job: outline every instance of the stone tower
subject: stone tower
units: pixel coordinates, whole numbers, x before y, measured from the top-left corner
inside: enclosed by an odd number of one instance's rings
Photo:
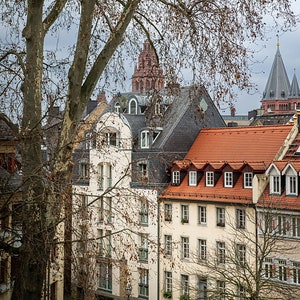
[[[158,65],[158,61],[155,52],[150,43],[146,40],[142,51],[139,56],[138,63],[135,68],[132,78],[132,92],[146,92],[150,90],[159,90],[164,88],[164,78],[163,71]]]

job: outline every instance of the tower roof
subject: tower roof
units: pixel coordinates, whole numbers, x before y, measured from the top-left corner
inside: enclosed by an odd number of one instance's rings
[[[279,48],[279,44],[277,44],[277,50],[269,76],[264,92],[263,96],[263,100],[284,100],[288,98],[290,91],[290,84],[286,71],[281,55]]]
[[[294,74],[291,85],[290,92],[290,98],[299,98],[300,96],[300,91],[297,79],[295,72]]]

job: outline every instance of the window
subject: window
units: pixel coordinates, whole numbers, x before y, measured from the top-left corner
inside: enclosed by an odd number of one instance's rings
[[[112,291],[112,263],[102,262],[100,263],[99,282],[99,287],[101,290]]]
[[[286,176],[286,182],[287,186],[286,187],[286,191],[287,195],[297,195],[297,177],[295,176]]]
[[[106,199],[107,203],[107,221],[110,225],[112,222],[112,199],[111,197],[107,197]]]
[[[165,204],[164,207],[164,217],[165,221],[172,221],[172,204]]]
[[[104,231],[102,229],[98,231],[99,237],[99,255],[100,257],[104,257],[111,256],[112,246],[112,240],[111,242],[112,232],[109,230],[107,230],[104,235]]]
[[[212,172],[206,172],[206,186],[208,186],[213,187],[214,185],[214,173]]]
[[[237,267],[244,268],[246,263],[246,246],[242,244],[237,244],[236,247],[236,261]]]
[[[219,300],[224,300],[226,299],[225,294],[226,296],[225,287],[225,281],[219,280],[217,280],[217,291],[219,295],[219,299],[218,297]]]
[[[89,175],[89,164],[85,162],[81,162],[79,165],[79,174],[82,179],[88,179]]]
[[[175,185],[179,185],[180,183],[180,171],[173,171],[172,174],[172,184]]]
[[[207,222],[207,210],[205,206],[198,206],[198,223],[201,224],[206,224]]]
[[[129,103],[129,114],[137,114],[137,103],[135,99],[131,99]]]
[[[84,195],[81,195],[81,207],[82,219],[87,219],[88,217],[88,196]]]
[[[111,257],[112,251],[112,234],[111,230],[106,230],[106,255],[109,257]]]
[[[83,144],[83,148],[84,150],[88,150],[89,148],[90,135],[89,132],[85,131],[84,134]]]
[[[99,243],[99,255],[100,257],[104,257],[105,255],[105,247],[103,230],[101,228],[99,231],[98,229]]]
[[[182,258],[189,258],[189,238],[187,237],[182,237],[181,240],[181,246]]]
[[[206,278],[198,277],[198,287],[199,291],[198,298],[196,299],[201,300],[208,300],[207,287],[207,280]]]
[[[233,173],[231,172],[225,172],[224,175],[224,186],[227,187],[232,187],[233,185]]]
[[[246,223],[245,225],[246,221],[246,213],[244,209],[237,209],[236,212],[236,220],[237,228],[240,229],[245,229]]]
[[[149,138],[150,138],[149,131],[147,130],[145,130],[141,132],[141,148],[149,148],[150,143]]]
[[[164,238],[165,246],[165,254],[168,255],[172,255],[172,236],[170,235],[165,235],[165,240]]]
[[[103,164],[99,164],[98,167],[98,186],[99,190],[103,190],[104,188],[104,168]]]
[[[105,141],[107,146],[118,146],[117,133],[115,132],[106,132],[105,135]]]
[[[112,167],[109,163],[107,166],[107,177],[108,183],[107,181],[108,188],[111,188],[112,186]]]
[[[181,275],[181,295],[189,295],[189,276],[187,275]]]
[[[286,260],[279,259],[278,262],[279,266],[278,267],[278,279],[281,281],[287,281],[287,273],[288,273],[287,269]]]
[[[273,262],[272,258],[265,258],[264,261],[264,277],[267,278],[272,278],[274,277],[276,273],[276,269],[274,268],[275,264],[273,264]]]
[[[139,269],[139,296],[142,297],[147,297],[148,299],[149,291],[149,271],[146,269]]]
[[[189,186],[196,186],[197,184],[197,172],[195,171],[189,171]]]
[[[207,258],[207,244],[206,240],[200,239],[199,240],[199,259],[202,260],[206,260]]]
[[[217,263],[220,264],[224,264],[225,262],[225,242],[217,242]]]
[[[142,162],[138,164],[139,173],[140,179],[142,182],[147,182],[148,180],[148,168],[147,163],[144,163]]]
[[[165,291],[172,292],[172,273],[168,271],[165,271]]]
[[[293,279],[293,283],[298,284],[300,284],[300,263],[298,262],[293,262],[292,273]]]
[[[292,236],[295,237],[300,237],[300,217],[292,217],[291,223],[292,227]]]
[[[286,217],[284,216],[278,216],[277,219],[277,230],[279,235],[287,235],[287,233],[289,230],[289,222],[288,222]]]
[[[99,202],[99,222],[103,222],[104,218],[104,201],[103,197],[100,197]]]
[[[118,113],[120,113],[120,109],[121,107],[119,102],[116,102],[114,108],[115,108],[115,112]]]
[[[148,239],[147,235],[143,234],[140,237],[140,242],[139,255],[139,259],[142,261],[148,261]]]
[[[189,212],[188,205],[181,205],[181,222],[184,223],[188,223],[189,221]]]
[[[264,233],[268,234],[272,234],[274,229],[275,229],[275,221],[272,214],[267,213],[265,214],[264,215]]]
[[[253,174],[252,172],[247,172],[245,173],[244,174],[244,188],[252,188],[252,184]]]
[[[148,224],[148,201],[145,199],[143,199],[140,204],[141,205],[140,216],[140,223],[146,225]]]
[[[281,193],[280,186],[280,178],[281,177],[272,175],[270,179],[270,185],[271,191],[269,191],[273,194],[279,194]]]
[[[240,300],[244,300],[248,299],[246,297],[246,288],[244,286],[240,285],[238,285],[237,288],[237,292],[238,298],[236,299]]]
[[[217,216],[217,226],[221,227],[225,227],[225,208],[216,208]]]

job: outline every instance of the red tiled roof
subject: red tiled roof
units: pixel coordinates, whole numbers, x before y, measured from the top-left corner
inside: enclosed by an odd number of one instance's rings
[[[185,158],[188,159],[195,160],[193,159],[208,161],[245,161],[263,161],[267,164],[272,161],[282,145],[284,140],[292,129],[292,125],[278,125],[276,126],[266,126],[244,127],[228,128],[206,129],[202,129]]]
[[[184,162],[188,160],[196,166],[204,166],[204,162],[210,164],[215,170],[221,169],[228,164],[234,170],[240,170],[246,163],[256,171],[263,172],[274,159],[292,129],[293,125],[278,125],[276,126],[267,126],[247,127],[208,129],[202,129],[191,148],[185,157]],[[204,175],[196,187],[188,185],[188,176],[185,177],[182,183],[178,186],[174,186],[170,185],[163,193],[160,198],[195,200],[211,201],[246,204],[252,204],[252,188],[244,188],[243,177],[241,173],[234,187],[224,187],[223,173],[214,187],[206,187]]]

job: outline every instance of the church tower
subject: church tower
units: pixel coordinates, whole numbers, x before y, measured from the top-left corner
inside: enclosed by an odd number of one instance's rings
[[[146,40],[142,51],[139,56],[137,65],[135,68],[132,78],[132,92],[146,92],[153,89],[159,90],[164,88],[164,78],[163,71],[158,65],[158,61],[154,50],[148,40]]]
[[[264,115],[271,114],[290,114],[295,112],[295,110],[300,108],[300,95],[298,82],[295,73],[291,85],[290,83],[279,48],[279,41],[277,44],[277,49],[270,73],[263,95],[262,101],[262,107],[264,111]]]

